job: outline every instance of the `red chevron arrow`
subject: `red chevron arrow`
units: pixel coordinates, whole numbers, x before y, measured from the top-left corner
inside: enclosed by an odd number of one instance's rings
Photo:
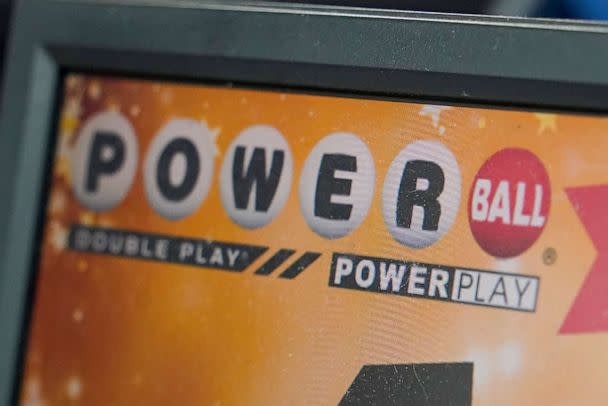
[[[593,265],[584,282],[560,329],[558,334],[570,334],[600,332],[608,331],[608,213],[606,208],[608,201],[608,185],[591,186],[565,189],[567,194],[574,208],[587,231],[598,253]]]

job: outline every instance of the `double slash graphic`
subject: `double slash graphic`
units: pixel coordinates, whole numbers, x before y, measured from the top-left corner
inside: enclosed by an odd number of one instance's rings
[[[305,269],[319,258],[321,254],[313,252],[306,252],[283,271],[279,276],[280,278],[292,279],[298,276]],[[287,249],[280,249],[270,258],[255,271],[255,274],[265,276],[269,275],[277,269],[295,253],[295,250]]]

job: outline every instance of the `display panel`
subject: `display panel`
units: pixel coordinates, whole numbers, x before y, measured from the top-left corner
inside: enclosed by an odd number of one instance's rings
[[[608,286],[603,249],[608,220],[601,213],[608,193],[607,120],[602,117],[435,105],[69,74],[65,78],[38,272],[20,396],[23,404],[286,404],[479,404],[603,404],[608,392],[603,380],[607,364]]]

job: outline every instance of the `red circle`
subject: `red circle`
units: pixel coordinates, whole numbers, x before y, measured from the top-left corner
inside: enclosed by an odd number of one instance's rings
[[[546,224],[548,218],[551,196],[549,177],[542,162],[530,151],[518,148],[508,148],[497,152],[482,165],[477,174],[470,191],[468,208],[469,224],[475,239],[482,249],[491,255],[501,258],[507,258],[519,255],[529,248],[539,237]]]

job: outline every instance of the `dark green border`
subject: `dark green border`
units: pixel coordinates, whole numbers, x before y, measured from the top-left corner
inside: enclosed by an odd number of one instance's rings
[[[300,6],[256,5],[231,2],[139,0],[122,1],[22,0],[15,9],[3,94],[0,137],[0,405],[15,402],[14,387],[17,380],[23,326],[27,318],[28,298],[36,255],[41,203],[45,196],[45,173],[52,138],[50,134],[60,73],[65,70],[94,71],[217,82],[347,93],[360,96],[409,98],[512,107],[565,110],[594,113],[608,112],[608,26],[600,24],[480,17]]]

